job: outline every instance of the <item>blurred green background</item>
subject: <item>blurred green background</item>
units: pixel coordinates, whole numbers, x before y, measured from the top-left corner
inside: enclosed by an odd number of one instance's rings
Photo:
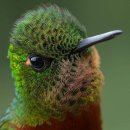
[[[9,62],[7,58],[7,53],[9,42],[10,33],[14,23],[19,17],[29,9],[33,9],[40,5],[44,3],[54,3],[62,7],[66,8],[74,15],[78,18],[80,22],[86,26],[89,37],[90,36],[116,29],[123,29],[123,35],[115,39],[102,44],[97,45],[97,47],[101,56],[101,62],[102,60],[101,68],[105,76],[105,83],[102,96],[102,102],[103,124],[104,130],[130,130],[130,87],[130,82],[129,84],[130,78],[130,0],[49,0],[6,0],[0,0],[0,115],[2,115],[14,96],[14,82],[11,76],[9,65]]]

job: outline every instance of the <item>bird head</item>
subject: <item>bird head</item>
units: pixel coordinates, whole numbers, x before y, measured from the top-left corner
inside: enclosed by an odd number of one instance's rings
[[[103,80],[103,76],[100,70],[100,65],[99,57],[98,53],[96,49],[93,45],[99,42],[111,39],[116,35],[122,33],[119,31],[114,31],[107,33],[88,38],[87,39],[86,31],[85,27],[80,24],[78,20],[67,11],[56,6],[47,6],[45,7],[39,8],[36,10],[27,12],[22,18],[17,21],[12,32],[10,42],[8,55],[10,60],[10,65],[12,70],[12,74],[15,80],[16,88],[16,97],[24,100],[25,104],[28,104],[42,113],[43,112],[46,118],[53,117],[59,118],[65,111],[74,112],[80,111],[81,108],[93,102],[97,101],[100,97],[99,95]]]

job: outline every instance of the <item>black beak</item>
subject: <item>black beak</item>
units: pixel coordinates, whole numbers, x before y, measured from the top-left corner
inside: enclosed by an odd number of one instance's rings
[[[84,50],[84,49],[96,44],[100,42],[106,41],[112,39],[116,36],[122,33],[122,31],[120,30],[114,30],[116,31],[112,31],[98,35],[91,37],[81,40],[77,46],[73,51],[73,53],[76,53],[81,51]]]

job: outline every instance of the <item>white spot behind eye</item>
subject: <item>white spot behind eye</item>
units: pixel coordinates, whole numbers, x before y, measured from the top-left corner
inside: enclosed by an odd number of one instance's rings
[[[29,57],[28,57],[25,63],[27,66],[30,66],[31,64]]]

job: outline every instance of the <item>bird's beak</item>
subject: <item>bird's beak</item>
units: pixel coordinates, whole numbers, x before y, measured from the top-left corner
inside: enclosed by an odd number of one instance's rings
[[[77,53],[85,49],[86,48],[87,48],[100,42],[106,41],[109,40],[122,33],[122,31],[120,30],[114,30],[116,31],[112,31],[98,35],[91,37],[81,40],[77,46],[73,51],[73,53]]]

